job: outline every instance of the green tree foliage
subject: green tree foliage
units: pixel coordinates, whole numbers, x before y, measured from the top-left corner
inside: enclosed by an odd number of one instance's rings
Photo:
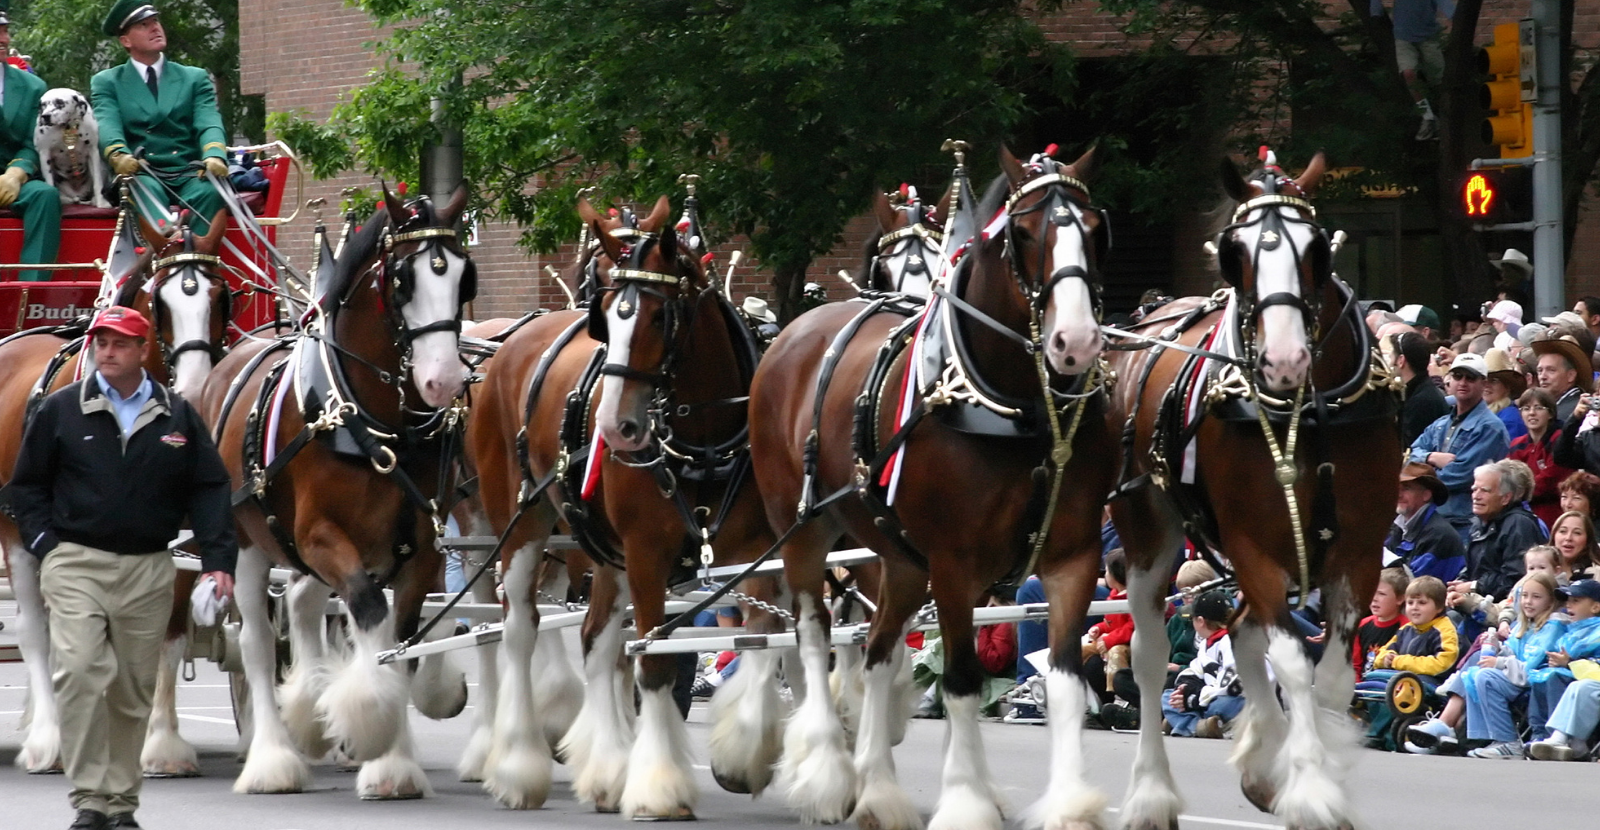
[[[577,235],[576,191],[593,184],[606,196],[644,200],[673,191],[679,173],[699,173],[704,212],[714,235],[748,234],[755,254],[776,272],[782,310],[794,309],[809,261],[836,245],[846,221],[866,209],[871,192],[908,180],[940,190],[950,161],[937,150],[947,136],[968,139],[990,165],[999,138],[1025,114],[1022,96],[1003,79],[1054,72],[1058,53],[1021,14],[1018,0],[691,0],[687,2],[526,0],[511,4],[478,0],[363,0],[360,5],[395,32],[382,46],[392,61],[335,114],[325,133],[352,136],[361,165],[392,177],[415,178],[421,148],[435,135],[428,101],[442,99],[445,119],[463,129],[467,173],[491,214],[523,224],[525,243],[547,251]]]
[[[109,5],[105,0],[14,0],[10,16],[13,47],[31,57],[33,70],[51,87],[70,87],[87,95],[92,74],[125,61],[126,53],[114,39],[103,36],[100,27]],[[229,136],[242,135],[256,142],[264,138],[264,108],[260,96],[242,95],[239,90],[239,51],[238,0],[163,0],[159,5],[163,26],[169,39],[167,55],[181,64],[207,68],[215,81],[220,113]]]
[[[1181,49],[1226,57],[1238,78],[1250,80],[1255,96],[1233,112],[1240,150],[1261,140],[1273,144],[1285,160],[1307,158],[1315,149],[1324,149],[1335,166],[1363,168],[1363,174],[1337,182],[1328,197],[1352,196],[1365,184],[1396,185],[1416,190],[1436,206],[1449,280],[1461,299],[1475,302],[1488,294],[1491,279],[1484,239],[1455,214],[1453,187],[1472,159],[1490,154],[1478,135],[1483,112],[1478,101],[1475,33],[1484,0],[1458,0],[1444,48],[1446,66],[1443,80],[1429,95],[1440,120],[1441,135],[1438,143],[1413,140],[1419,122],[1395,63],[1393,26],[1388,16],[1371,16],[1371,0],[1348,0],[1342,5],[1316,0],[1099,0],[1102,9],[1129,16],[1128,31],[1153,38],[1154,50]],[[1563,191],[1569,254],[1581,200],[1600,164],[1600,59],[1575,47],[1572,35],[1575,0],[1561,0],[1561,65],[1568,82],[1563,89]],[[1292,116],[1292,135],[1272,135],[1251,127],[1282,122],[1282,116]]]

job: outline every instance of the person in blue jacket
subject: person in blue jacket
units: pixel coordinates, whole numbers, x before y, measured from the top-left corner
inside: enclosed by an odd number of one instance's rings
[[[1569,665],[1576,660],[1600,658],[1600,582],[1584,578],[1567,587],[1567,612],[1571,620],[1556,647],[1547,654],[1547,666],[1529,672],[1530,690],[1528,717],[1535,743],[1551,738],[1550,716],[1568,687],[1576,679]]]
[[[1428,464],[1438,471],[1437,476],[1449,492],[1449,498],[1438,510],[1455,528],[1466,545],[1473,517],[1470,493],[1477,467],[1506,457],[1509,451],[1509,437],[1504,423],[1489,410],[1483,399],[1488,377],[1487,363],[1482,356],[1469,353],[1455,357],[1448,373],[1447,389],[1454,397],[1454,410],[1431,423],[1411,446],[1408,460]]]

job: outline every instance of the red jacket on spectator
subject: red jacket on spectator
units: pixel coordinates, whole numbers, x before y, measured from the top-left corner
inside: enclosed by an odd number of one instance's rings
[[[1131,614],[1108,614],[1091,630],[1099,633],[1105,647],[1109,648],[1119,645],[1129,645],[1134,631],[1134,621]],[[1114,591],[1109,594],[1108,600],[1126,599],[1126,591]]]
[[[981,665],[988,674],[996,676],[1015,676],[1018,655],[1015,623],[1002,623],[978,628],[977,645],[977,653]]]
[[[1559,484],[1576,470],[1555,464],[1554,449],[1560,430],[1558,425],[1551,423],[1542,441],[1535,444],[1531,434],[1519,437],[1511,442],[1508,458],[1526,463],[1534,473],[1534,488],[1530,504],[1532,511],[1548,526],[1552,526],[1561,513],[1559,502]]]

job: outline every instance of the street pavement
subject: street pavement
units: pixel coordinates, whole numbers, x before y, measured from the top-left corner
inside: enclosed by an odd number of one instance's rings
[[[355,774],[318,763],[312,790],[299,795],[237,796],[229,788],[239,768],[225,676],[209,663],[199,663],[195,680],[180,686],[179,703],[183,734],[199,749],[204,778],[147,781],[138,818],[148,830],[454,830],[458,828],[618,828],[624,824],[618,816],[595,814],[572,798],[570,770],[558,764],[551,796],[542,810],[523,812],[500,809],[477,785],[457,782],[452,768],[467,739],[471,708],[453,721],[434,722],[412,712],[422,762],[436,791],[433,798],[400,802],[360,802],[353,793]],[[1596,827],[1594,798],[1600,765],[1420,757],[1359,750],[1352,797],[1370,828]],[[0,663],[0,830],[64,830],[71,821],[64,776],[29,776],[14,768],[25,675],[20,663]],[[1232,742],[1168,738],[1176,776],[1188,805],[1181,827],[1188,829],[1281,827],[1245,802],[1227,760]],[[982,732],[991,768],[1015,815],[1043,791],[1048,772],[1048,733],[1044,727],[983,723]],[[702,796],[696,812],[704,826],[788,829],[799,825],[776,791],[755,799],[720,791],[705,768],[706,706],[697,702],[689,720]],[[902,782],[926,819],[937,800],[943,722],[918,720],[894,753]],[[1126,785],[1137,738],[1132,735],[1092,731],[1084,737],[1091,779],[1117,803]],[[10,603],[2,603],[0,621],[12,624]]]

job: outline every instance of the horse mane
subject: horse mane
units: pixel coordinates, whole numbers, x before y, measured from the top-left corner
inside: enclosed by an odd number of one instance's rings
[[[988,223],[993,216],[1003,208],[1011,192],[1011,184],[1003,173],[996,176],[986,188],[977,208],[977,220],[980,227]]]
[[[380,207],[363,225],[356,229],[346,241],[343,249],[335,261],[332,274],[327,285],[323,286],[321,300],[324,311],[331,313],[365,264],[370,261],[376,252],[384,231],[389,226],[388,210]]]

